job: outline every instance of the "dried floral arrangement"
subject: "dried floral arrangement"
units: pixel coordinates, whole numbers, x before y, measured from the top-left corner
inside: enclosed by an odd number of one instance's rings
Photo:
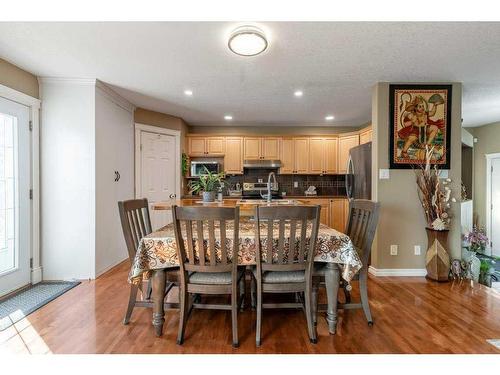
[[[428,228],[440,231],[448,230],[450,225],[451,219],[449,212],[450,202],[456,202],[456,199],[451,197],[452,189],[448,186],[451,182],[450,178],[442,179],[440,177],[441,172],[437,165],[431,166],[430,160],[433,154],[434,147],[430,148],[427,145],[425,150],[426,154],[425,158],[426,163],[414,169],[418,191],[418,196],[422,205],[427,223]]]

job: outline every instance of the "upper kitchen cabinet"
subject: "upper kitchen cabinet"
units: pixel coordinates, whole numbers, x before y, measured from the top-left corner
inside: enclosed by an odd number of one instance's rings
[[[280,174],[293,174],[295,170],[294,144],[293,138],[283,138],[281,144],[281,152],[280,159],[281,163]]]
[[[359,134],[353,134],[351,135],[339,136],[338,171],[338,173],[344,174],[347,173],[347,166],[349,158],[349,153],[350,149],[359,145]]]
[[[294,144],[294,164],[295,168],[293,173],[298,174],[309,174],[310,144],[308,136],[302,138],[293,138]]]
[[[372,141],[372,127],[370,126],[360,130],[359,137],[359,144],[364,144]]]
[[[280,159],[281,163],[280,174],[309,174],[309,163],[310,157],[309,153],[310,149],[310,141],[309,137],[297,137],[295,138],[283,138],[281,142],[281,150]]]
[[[280,153],[280,138],[272,137],[244,137],[244,160],[275,160],[279,159]]]
[[[195,136],[197,137],[189,136],[188,139],[188,154],[191,156],[220,156],[225,154],[225,137],[203,137]]]
[[[225,141],[226,149],[224,160],[224,169],[226,174],[243,174],[243,137],[226,137]]]
[[[333,174],[337,173],[338,151],[338,140],[336,137],[322,138],[311,137],[309,143],[309,172],[312,174]]]

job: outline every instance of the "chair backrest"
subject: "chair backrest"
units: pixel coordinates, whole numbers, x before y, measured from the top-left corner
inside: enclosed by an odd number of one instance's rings
[[[228,207],[183,207],[173,206],[172,211],[181,275],[186,271],[199,272],[231,272],[236,275],[238,260],[239,238],[239,207],[232,208]],[[232,223],[233,237],[228,239],[227,234]]]
[[[347,227],[345,232],[350,238],[357,250],[361,252],[360,257],[364,267],[368,267],[369,258],[377,224],[379,215],[380,203],[368,200],[359,199],[349,201],[349,211]]]
[[[118,204],[121,223],[129,256],[129,260],[133,262],[137,250],[141,239],[152,232],[150,217],[148,207],[148,203],[147,199],[134,199],[136,200],[119,201]]]
[[[257,221],[256,234],[256,259],[258,272],[265,271],[276,271],[311,270],[313,261],[320,220],[320,206],[294,206],[285,205],[281,206],[258,206],[256,212]],[[261,224],[265,229],[265,236],[261,239]]]

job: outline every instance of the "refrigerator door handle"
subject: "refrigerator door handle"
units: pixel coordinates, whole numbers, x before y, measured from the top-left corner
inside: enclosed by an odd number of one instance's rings
[[[352,185],[350,184],[351,180],[350,176],[348,175],[354,174],[354,171],[352,159],[351,155],[349,155],[349,158],[347,164],[347,173],[345,179],[345,183],[346,193],[349,200],[353,199],[352,198]]]

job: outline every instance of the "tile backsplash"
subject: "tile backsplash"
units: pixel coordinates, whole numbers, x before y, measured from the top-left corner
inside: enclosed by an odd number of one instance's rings
[[[345,175],[327,175],[323,176],[315,175],[281,175],[277,174],[276,176],[279,187],[279,192],[286,192],[287,195],[304,195],[305,190],[310,186],[315,186],[317,191],[318,195],[346,195],[345,186]],[[261,178],[263,182],[267,182],[268,175],[271,170],[263,169],[257,169],[253,170],[245,170],[245,175],[230,175],[226,176],[226,182],[229,189],[235,189],[237,182],[242,186],[244,182],[256,182]],[[298,187],[293,187],[295,182]]]

